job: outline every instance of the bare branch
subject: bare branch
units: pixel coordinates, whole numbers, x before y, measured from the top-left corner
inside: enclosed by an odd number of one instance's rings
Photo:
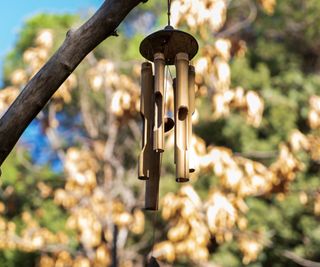
[[[318,262],[311,261],[303,258],[292,252],[287,250],[286,250],[281,254],[285,257],[300,265],[300,266],[309,267],[320,267],[320,263]]]
[[[2,164],[26,128],[46,104],[60,86],[75,69],[85,56],[89,53],[106,38],[113,35],[117,27],[132,9],[142,1],[140,0],[106,0],[95,14],[83,25],[79,29],[68,31],[65,41],[58,50],[33,78],[29,82],[14,102],[0,120],[0,165]]]
[[[235,152],[234,154],[235,156],[239,156],[254,159],[272,159],[278,156],[278,152],[276,151],[250,151],[246,152]]]
[[[253,2],[249,0],[247,1],[246,1],[249,7],[250,11],[250,12],[247,18],[244,20],[237,23],[236,23],[229,28],[228,28],[223,31],[219,32],[216,34],[215,35],[216,38],[223,38],[228,37],[236,33],[245,28],[246,28],[256,19],[257,15],[257,8],[254,2]]]
[[[86,82],[85,78],[80,76],[80,81],[83,81],[79,83],[80,95],[79,104],[83,121],[84,126],[86,131],[91,139],[96,139],[99,135],[99,133],[98,124],[96,120],[94,120],[96,114],[92,114],[92,109],[90,104],[89,95],[88,91],[86,90],[88,85],[87,80]]]

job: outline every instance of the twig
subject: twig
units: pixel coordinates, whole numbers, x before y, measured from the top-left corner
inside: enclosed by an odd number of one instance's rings
[[[50,125],[45,129],[45,133],[47,137],[52,149],[55,151],[56,151],[58,157],[61,162],[64,162],[65,157],[65,153],[62,148],[62,146],[61,139],[57,130],[53,125],[54,124],[54,120],[56,120],[56,113],[55,108],[53,105],[49,105],[48,121],[48,125]]]
[[[226,29],[223,31],[216,33],[215,36],[217,38],[224,38],[232,35],[247,27],[256,19],[257,15],[257,8],[254,2],[253,2],[249,0],[245,2],[247,2],[248,3],[250,10],[249,16],[244,20],[231,26],[231,27]]]
[[[278,156],[278,152],[276,151],[250,151],[248,152],[235,152],[234,154],[235,156],[239,156],[248,158],[261,159],[272,159]]]
[[[91,139],[97,139],[99,135],[99,132],[97,124],[92,113],[92,111],[90,103],[90,98],[88,95],[87,88],[84,88],[88,86],[86,79],[80,75],[79,79],[81,80],[79,88],[80,90],[80,108],[84,126],[86,130],[86,131]]]
[[[300,266],[307,267],[320,267],[320,263],[318,262],[311,261],[306,259],[299,256],[293,252],[286,250],[281,254],[285,257],[300,265]]]
[[[131,131],[134,136],[135,140],[139,140],[139,139],[141,135],[141,130],[137,122],[138,121],[132,120],[130,120],[128,124]]]

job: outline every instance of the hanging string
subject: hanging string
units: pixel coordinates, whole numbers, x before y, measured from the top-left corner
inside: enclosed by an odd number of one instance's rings
[[[168,0],[168,6],[167,4],[168,9],[167,13],[168,17],[168,25],[169,27],[171,23],[170,19],[171,15],[171,0]]]
[[[172,82],[173,80],[173,76],[169,67],[168,65],[168,67],[169,72],[171,79]]]
[[[156,220],[157,212],[153,212],[152,217],[152,225],[153,229],[152,234],[152,244],[151,253],[151,257],[153,257],[154,248],[155,242],[155,238],[156,224]]]

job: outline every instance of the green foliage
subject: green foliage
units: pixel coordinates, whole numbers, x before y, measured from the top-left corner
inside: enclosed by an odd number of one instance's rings
[[[37,186],[37,182],[43,182],[52,188],[63,187],[63,183],[58,174],[53,172],[48,166],[40,167],[39,166],[33,167],[30,162],[30,158],[26,152],[19,148],[19,150],[13,151],[2,166],[2,174],[1,179],[3,191],[0,194],[0,200],[6,204],[6,210],[3,217],[8,220],[12,220],[16,225],[18,233],[22,231],[26,226],[22,219],[21,214],[26,211],[30,213],[38,222],[41,226],[50,230],[54,233],[61,231],[65,231],[65,225],[67,216],[63,210],[53,203],[53,199],[43,199]],[[0,252],[0,266],[35,266],[37,261],[38,253],[32,253],[22,252],[18,250],[5,250]],[[12,188],[12,193],[5,193],[8,188]]]
[[[68,29],[69,29],[79,20],[79,16],[67,14],[62,15],[52,14],[45,14],[39,14],[31,18],[26,21],[24,27],[20,30],[18,39],[16,44],[14,48],[6,57],[4,64],[3,74],[4,83],[8,84],[10,76],[13,70],[17,69],[19,67],[23,67],[22,55],[24,51],[28,48],[33,46],[35,37],[38,32],[43,29],[52,29],[55,33],[55,42],[53,51],[55,51],[60,45],[63,40]]]
[[[265,100],[265,109],[262,127],[244,131],[245,127],[239,121],[239,115],[233,115],[225,124],[221,132],[227,140],[231,140],[232,148],[241,149],[241,151],[264,150],[276,150],[279,142],[287,140],[291,130],[297,128],[303,131],[309,131],[309,127],[306,125],[307,105],[309,97],[314,94],[319,94],[320,82],[318,75],[318,66],[313,63],[319,60],[319,52],[314,50],[314,45],[319,42],[319,33],[320,29],[316,19],[316,15],[320,8],[320,3],[316,1],[279,1],[274,16],[260,14],[250,30],[249,36],[245,34],[245,39],[249,48],[246,57],[237,59],[232,61],[232,82],[233,86],[240,85],[245,88],[257,90]],[[320,184],[318,177],[320,169],[318,164],[311,163],[302,155],[305,160],[306,167],[304,172],[300,174],[295,182],[290,186],[288,195],[285,199],[280,201],[275,198],[264,199],[258,198],[250,198],[247,202],[249,209],[248,217],[250,228],[254,230],[263,228],[270,233],[272,243],[265,249],[258,262],[248,266],[297,266],[292,261],[283,256],[283,250],[290,250],[301,256],[318,262],[320,258],[319,249],[319,227],[318,218],[314,216],[312,200],[306,207],[299,202],[299,192],[304,189],[312,199],[313,192]],[[239,266],[230,258],[223,261],[224,266]]]
[[[16,250],[5,250],[0,252],[0,266],[7,267],[29,266],[36,266],[37,258],[37,253],[26,253]]]
[[[22,29],[19,34],[19,39],[15,47],[15,52],[20,53],[24,51],[28,48],[33,45],[33,40],[35,39],[37,32],[43,29],[52,29],[54,32],[60,34],[55,37],[57,41],[55,44],[56,47],[60,46],[61,37],[65,36],[64,32],[74,25],[79,19],[79,17],[75,15],[66,14],[62,15],[52,14],[45,13],[47,14],[40,14],[33,17],[26,21],[25,25]]]

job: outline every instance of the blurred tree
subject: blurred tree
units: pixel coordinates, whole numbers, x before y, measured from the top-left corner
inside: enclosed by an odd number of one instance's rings
[[[160,12],[165,5],[155,1],[134,11],[119,31],[121,35],[96,48],[58,91],[50,102],[37,118],[50,145],[62,162],[63,174],[52,173],[47,165],[42,167],[30,164],[31,159],[20,148],[3,167],[1,200],[0,246],[3,250],[0,259],[4,266],[18,266],[23,261],[25,266],[72,266],[142,266],[155,241],[152,255],[170,266],[317,266],[320,259],[319,247],[320,185],[319,177],[320,141],[320,86],[317,45],[319,33],[316,14],[320,7],[318,1],[289,0],[276,2],[275,0],[245,1],[204,0],[190,1],[177,0],[172,2],[172,17],[174,25],[194,33],[202,45],[199,55],[195,60],[197,89],[197,110],[194,115],[195,133],[192,150],[197,169],[189,185],[181,186],[175,183],[173,167],[173,136],[168,134],[161,184],[161,217],[141,211],[143,204],[142,183],[136,179],[137,158],[141,136],[139,114],[139,83],[141,58],[137,49],[144,34],[164,25],[165,15]],[[5,68],[6,88],[0,92],[0,113],[4,111],[23,86],[43,64],[61,39],[64,30],[80,20],[77,16],[50,16],[40,15],[27,22],[15,49],[6,59]],[[171,86],[168,85],[168,106],[172,108]],[[173,83],[168,76],[168,84]]]

